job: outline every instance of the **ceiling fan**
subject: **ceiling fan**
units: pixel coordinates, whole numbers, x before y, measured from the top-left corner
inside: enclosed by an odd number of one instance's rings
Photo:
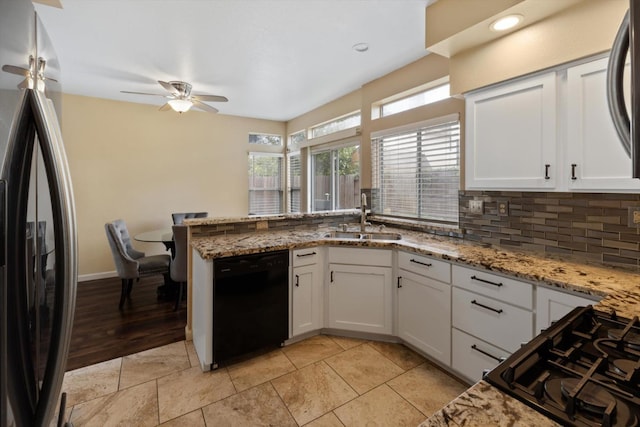
[[[192,85],[186,82],[180,81],[157,81],[161,86],[169,92],[167,95],[127,91],[121,91],[121,93],[144,95],[159,96],[169,98],[166,104],[160,107],[160,111],[165,111],[172,109],[177,112],[182,113],[187,111],[192,107],[208,112],[217,113],[217,109],[204,102],[228,102],[227,98],[223,96],[202,94],[200,95],[191,95]]]

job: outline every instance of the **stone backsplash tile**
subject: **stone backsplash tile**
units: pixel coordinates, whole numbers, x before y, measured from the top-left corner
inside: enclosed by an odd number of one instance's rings
[[[506,246],[551,253],[571,254],[590,260],[613,264],[635,265],[640,267],[640,226],[628,226],[628,207],[640,206],[640,194],[586,193],[556,193],[484,191],[461,191],[459,195],[459,216],[460,226],[466,239],[491,244],[498,244]],[[485,208],[481,214],[471,213],[468,208],[470,200],[482,200]],[[498,211],[498,201],[508,203],[508,215],[500,215]]]

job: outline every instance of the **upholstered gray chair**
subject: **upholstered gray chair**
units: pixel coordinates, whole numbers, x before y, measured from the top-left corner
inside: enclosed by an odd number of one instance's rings
[[[178,225],[183,224],[184,219],[197,218],[205,218],[208,216],[208,212],[191,212],[189,213],[172,213],[172,217],[174,225]]]
[[[177,283],[179,287],[174,309],[176,312],[181,302],[183,293],[186,286],[187,278],[187,236],[188,226],[182,225],[175,225],[172,227],[173,231],[175,244],[175,250],[170,265],[170,275],[172,280]]]
[[[169,271],[170,255],[159,255],[145,256],[145,253],[137,250],[133,248],[128,230],[124,221],[119,219],[112,222],[105,224],[105,229],[118,274],[122,281],[122,286],[119,309],[122,309],[125,301],[130,296],[134,279],[139,280],[140,277],[153,274],[167,274]]]

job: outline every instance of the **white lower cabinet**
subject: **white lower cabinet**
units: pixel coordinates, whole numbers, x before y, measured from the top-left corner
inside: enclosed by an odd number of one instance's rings
[[[569,293],[538,286],[536,292],[536,320],[535,335],[539,334],[541,330],[546,328],[554,322],[558,320],[575,308],[580,306],[595,305],[600,299],[595,296],[589,298]]]
[[[329,269],[330,279],[328,284],[329,304],[329,318],[328,324],[330,328],[386,334],[392,334],[392,321],[391,304],[392,292],[391,287],[392,269],[388,267],[330,264]]]
[[[426,277],[421,276],[405,270],[399,270],[397,281],[398,309],[398,336],[408,343],[416,347],[443,364],[449,366],[451,362],[451,285]]]
[[[519,348],[521,343],[530,341],[533,337],[534,324],[533,301],[533,285],[490,273],[485,270],[478,270],[455,265],[453,269],[452,312],[452,368],[465,377],[473,381],[480,379],[484,370],[494,368],[499,362],[500,358],[507,356]]]
[[[328,294],[328,318],[326,323],[329,328],[384,334],[391,334],[393,330],[392,319],[392,272],[391,251],[372,249],[365,249],[329,248],[329,265],[326,289]],[[359,264],[350,264],[357,261]]]
[[[481,379],[484,371],[488,369],[492,369],[500,363],[501,358],[506,358],[510,353],[457,329],[452,328],[452,368],[467,379],[476,382]]]
[[[458,288],[454,288],[452,300],[453,326],[472,335],[480,338],[510,352],[517,350],[522,342],[526,342],[533,338],[532,334],[533,328],[533,312],[496,300]]]
[[[291,292],[291,333],[292,337],[308,332],[321,329],[323,325],[323,267],[321,250],[317,247],[308,249],[294,250],[292,254],[292,275],[290,288]]]

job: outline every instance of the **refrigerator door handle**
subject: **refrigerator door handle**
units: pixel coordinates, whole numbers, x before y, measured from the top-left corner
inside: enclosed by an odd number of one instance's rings
[[[57,404],[62,385],[70,343],[75,306],[77,279],[77,241],[74,199],[67,159],[64,149],[59,124],[52,101],[48,99],[43,91],[32,90],[32,106],[41,150],[45,163],[45,168],[49,185],[54,215],[54,233],[56,252],[56,283],[62,283],[64,286],[56,286],[55,305],[50,351],[42,385],[38,407],[36,411],[36,420],[42,422],[52,419],[57,408]]]
[[[629,31],[630,13],[628,10],[615,37],[609,58],[607,72],[607,97],[608,105],[615,129],[619,137],[623,147],[628,156],[631,156],[630,120],[626,109],[624,97],[623,84],[624,67],[629,46]]]

